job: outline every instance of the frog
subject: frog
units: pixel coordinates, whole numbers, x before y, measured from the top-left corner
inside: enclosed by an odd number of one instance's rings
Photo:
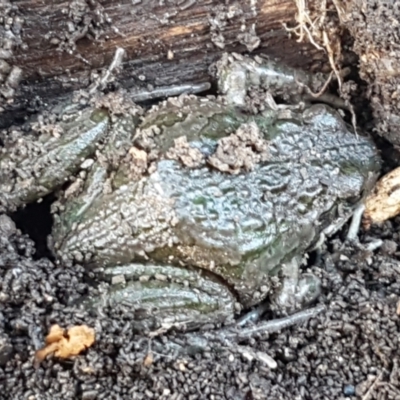
[[[93,291],[80,303],[80,307],[94,309],[99,304],[128,306],[134,315],[134,328],[140,332],[175,329],[190,330],[233,324],[239,314],[264,302],[275,310],[292,310],[310,304],[321,293],[318,277],[300,268],[305,255],[326,237],[336,232],[347,222],[375,182],[381,167],[380,155],[371,138],[360,133],[355,134],[336,109],[316,98],[312,102],[303,87],[315,88],[315,75],[287,67],[270,60],[238,55],[225,55],[213,68],[220,94],[204,96],[184,94],[166,99],[146,110],[124,98],[123,105],[114,110],[107,101],[64,115],[60,123],[62,134],[36,136],[19,148],[7,146],[0,157],[0,212],[9,212],[58,190],[58,199],[53,205],[53,225],[48,244],[59,263],[83,264],[96,277]],[[264,106],[257,112],[249,112],[245,105],[252,86],[265,90]],[[275,101],[275,96],[283,98],[283,105]]]

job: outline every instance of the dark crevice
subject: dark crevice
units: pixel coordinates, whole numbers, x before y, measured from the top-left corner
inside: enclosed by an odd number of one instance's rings
[[[33,258],[38,259],[45,257],[50,259],[54,259],[52,254],[47,245],[47,237],[51,233],[53,221],[50,211],[51,204],[55,201],[55,194],[50,194],[42,199],[42,201],[29,204],[23,208],[18,209],[18,210],[10,215],[17,227],[22,233],[27,235],[34,241],[36,248],[36,252]]]

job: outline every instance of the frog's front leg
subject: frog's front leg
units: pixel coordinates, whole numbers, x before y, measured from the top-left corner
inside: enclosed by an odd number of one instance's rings
[[[104,194],[113,190],[119,185],[129,182],[132,177],[127,175],[129,172],[124,173],[124,169],[119,170],[119,167],[129,155],[129,151],[132,145],[132,139],[135,133],[139,120],[138,116],[127,115],[116,118],[111,122],[107,142],[101,151],[97,155],[97,160],[89,159],[88,168],[84,181],[79,189],[74,190],[73,183],[53,205],[53,215],[54,221],[52,233],[48,240],[49,247],[63,259],[64,254],[60,251],[66,238],[74,235],[74,231],[79,228],[79,224],[84,221],[88,222],[94,216],[90,214],[90,209],[95,201],[101,199]],[[75,255],[77,260],[83,261],[82,256],[78,251]],[[67,249],[65,256],[70,252]],[[86,253],[86,258],[90,255]]]
[[[109,117],[107,111],[91,109],[81,113],[72,122],[60,124],[62,132],[60,136],[53,136],[49,134],[43,134],[39,137],[29,138],[21,138],[15,143],[7,143],[0,158],[0,211],[11,211],[22,205],[35,201],[59,188],[72,176],[79,170],[82,163],[86,158],[95,152],[98,145],[106,136],[109,123]]]
[[[274,96],[281,95],[285,98],[295,103],[299,102],[301,92],[301,88],[306,86],[311,89],[320,88],[326,80],[322,74],[309,74],[302,70],[294,69],[271,60],[258,57],[254,59],[236,54],[224,54],[221,60],[216,64],[217,72],[218,85],[220,93],[226,97],[228,103],[241,107],[245,106],[245,100],[247,92],[250,87],[260,87],[270,90]]]
[[[278,311],[292,311],[301,308],[315,300],[320,295],[320,283],[319,279],[310,273],[307,273],[300,275],[300,261],[296,256],[292,260],[282,265],[281,276],[281,285],[272,300],[272,309],[276,309]]]

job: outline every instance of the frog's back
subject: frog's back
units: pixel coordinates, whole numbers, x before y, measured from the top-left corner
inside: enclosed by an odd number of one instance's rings
[[[158,164],[157,177],[168,197],[176,200],[174,208],[179,222],[174,231],[180,242],[170,251],[174,258],[212,270],[233,285],[244,303],[255,303],[254,292],[266,283],[266,277],[277,272],[283,263],[290,261],[293,256],[301,256],[319,237],[320,232],[341,218],[345,221],[361,198],[364,190],[380,169],[379,157],[373,143],[368,139],[356,136],[347,130],[345,125],[330,108],[316,106],[306,113],[305,121],[287,120],[278,121],[269,129],[268,158],[249,172],[233,175],[205,168],[188,170],[173,161],[163,161]]]

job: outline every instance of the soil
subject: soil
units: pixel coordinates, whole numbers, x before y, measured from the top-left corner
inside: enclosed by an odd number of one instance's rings
[[[380,249],[371,253],[356,245],[344,244],[339,234],[328,243],[313,271],[322,278],[323,292],[317,302],[327,307],[319,315],[300,325],[243,343],[272,357],[277,363],[276,369],[267,363],[247,357],[230,347],[208,348],[195,354],[176,355],[170,343],[177,343],[185,349],[189,336],[171,333],[150,340],[133,334],[131,315],[123,306],[111,310],[104,308],[97,317],[68,305],[86,293],[91,280],[91,273],[78,266],[70,267],[57,265],[46,252],[43,237],[48,228],[41,228],[50,213],[33,210],[14,216],[21,229],[35,238],[36,244],[29,236],[18,231],[8,217],[0,215],[0,399],[54,400],[59,399],[241,399],[400,399],[399,341],[400,289],[400,217],[360,234],[360,242],[365,244],[375,237],[384,241]],[[360,75],[367,85],[365,96],[373,115],[369,126],[398,147],[398,102],[396,97],[399,75],[397,41],[399,5],[395,2],[353,1],[347,26],[355,40],[351,49],[360,56]],[[53,323],[66,327],[83,324],[96,328],[96,343],[83,354],[70,360],[61,360],[50,357],[35,368],[34,353],[44,345],[44,339]],[[9,76],[2,95],[12,98],[18,77],[18,66],[10,65]],[[242,39],[245,46],[252,48],[259,38],[250,30]],[[384,142],[383,153],[389,164],[399,160]],[[217,29],[214,43],[222,42]]]
[[[195,168],[201,166],[204,162],[204,157],[200,150],[191,147],[187,141],[186,136],[182,136],[174,140],[174,146],[170,148],[166,154],[166,158],[179,161],[185,166],[189,168]]]
[[[178,343],[185,348],[190,336],[171,333],[151,340],[133,334],[129,310],[121,308],[111,310],[105,309],[96,317],[66,304],[86,293],[90,276],[83,268],[57,266],[49,258],[35,256],[35,243],[17,230],[9,218],[2,215],[0,223],[1,308],[0,317],[0,381],[5,390],[0,395],[4,399],[244,399],[399,399],[398,339],[399,319],[400,272],[398,243],[400,234],[400,218],[361,234],[361,243],[367,243],[373,237],[381,237],[385,244],[374,254],[347,244],[342,250],[340,236],[333,239],[323,253],[320,265],[312,268],[323,280],[323,294],[318,301],[326,306],[326,310],[306,323],[265,337],[258,337],[245,344],[270,356],[276,361],[278,367],[271,369],[266,362],[248,359],[231,347],[206,347],[203,352],[192,355],[174,353],[169,343]],[[75,325],[85,324],[96,329],[96,343],[81,355],[70,360],[62,360],[50,357],[35,368],[34,353],[43,346],[45,336],[54,323],[66,328]]]
[[[268,143],[260,134],[258,126],[254,123],[242,124],[235,133],[227,137],[220,139],[216,151],[208,160],[209,164],[215,168],[223,172],[227,172],[233,174],[238,174],[242,169],[246,171],[251,171],[257,163],[268,160]]]
[[[383,2],[374,0],[354,1],[348,3],[345,18],[345,25],[354,39],[352,49],[359,57],[359,70],[360,76],[368,85],[366,96],[369,102],[374,119],[373,129],[380,135],[399,148],[400,144],[400,137],[398,133],[400,124],[398,94],[398,86],[400,82],[400,57],[398,49],[400,6],[398,2]]]

